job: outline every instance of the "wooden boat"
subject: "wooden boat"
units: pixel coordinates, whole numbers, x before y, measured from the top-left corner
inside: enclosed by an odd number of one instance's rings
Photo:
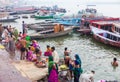
[[[29,17],[25,15],[21,17],[24,18],[28,19]]]
[[[53,21],[66,26],[80,26],[81,22],[81,18],[68,18],[64,19],[59,19],[53,20]]]
[[[115,22],[112,24],[111,31],[115,33],[120,34],[120,22]]]
[[[41,31],[51,29],[53,29],[54,25],[55,24],[49,23],[34,23],[36,24],[31,24],[27,25],[30,30]]]
[[[93,22],[91,25],[101,29],[109,31],[115,33],[120,33],[120,21],[101,21],[97,22]]]
[[[44,25],[36,26],[32,28],[31,29],[31,30],[40,31],[49,30],[54,28],[54,24],[50,24],[52,25]]]
[[[32,34],[28,35],[32,38],[30,39],[36,39],[49,38],[57,37],[69,34],[70,33],[71,33],[73,28],[71,27],[66,27],[65,26],[64,31],[56,32],[54,32],[54,29],[43,31]]]
[[[91,30],[89,28],[85,28],[83,29],[79,29],[76,31],[82,34],[90,34]]]
[[[0,22],[13,22],[17,19],[19,18],[16,17],[9,16],[7,17],[0,18]]]
[[[39,19],[51,19],[56,18],[54,19],[58,18],[61,18],[64,14],[63,13],[59,14],[47,13],[49,14],[39,15],[35,15],[34,18]]]
[[[53,16],[39,16],[35,15],[34,18],[39,19],[53,19]]]
[[[24,7],[19,7],[13,8],[13,10],[11,11],[13,11],[17,14],[28,14],[37,12],[37,8],[36,8],[33,6],[22,6]]]
[[[120,35],[114,33],[101,29],[97,28],[93,26],[90,26],[92,32],[95,39],[105,44],[112,45],[110,46],[120,47]]]
[[[77,12],[79,13],[77,14],[79,18],[80,17],[87,18],[85,17],[90,18],[99,17],[103,17],[103,14],[98,12],[96,8],[94,7],[95,8],[89,7],[91,5],[87,5],[87,8],[85,9],[83,9]],[[97,5],[93,5],[91,6],[95,6]]]
[[[99,17],[101,18],[97,17],[99,18],[88,18],[80,20],[83,22],[81,22],[81,26],[80,27],[77,31],[84,34],[90,34],[91,33],[91,29],[90,29],[89,25],[96,26],[98,27],[99,25],[99,28],[108,30],[108,27],[110,27],[110,24],[111,26],[113,22],[119,21],[119,18],[114,18],[108,17],[110,18],[104,17]],[[107,28],[103,28],[103,27],[107,27]]]

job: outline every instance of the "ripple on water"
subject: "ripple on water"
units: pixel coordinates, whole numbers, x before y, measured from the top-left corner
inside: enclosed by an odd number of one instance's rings
[[[60,57],[63,57],[64,47],[68,47],[69,50],[72,50],[71,55],[72,59],[76,53],[80,54],[80,56],[82,60],[82,66],[84,70],[84,72],[90,70],[94,70],[96,71],[95,78],[95,82],[101,79],[112,80],[119,80],[120,82],[119,78],[120,72],[120,67],[119,67],[115,70],[113,70],[113,68],[110,63],[111,63],[112,60],[114,56],[112,55],[117,54],[119,54],[118,49],[114,49],[114,47],[111,47],[107,45],[105,45],[101,43],[97,43],[97,41],[94,41],[92,37],[91,39],[91,36],[88,37],[84,36],[80,36],[77,34],[73,34],[75,35],[71,35],[63,37],[53,39],[41,40],[39,42],[43,51],[44,50],[46,49],[46,45],[49,44],[52,46],[55,46],[58,53],[59,53]]]

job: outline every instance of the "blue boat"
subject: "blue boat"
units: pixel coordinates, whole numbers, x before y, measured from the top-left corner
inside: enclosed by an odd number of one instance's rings
[[[69,18],[65,19],[57,19],[53,21],[63,25],[68,26],[80,26],[81,22],[81,18]]]

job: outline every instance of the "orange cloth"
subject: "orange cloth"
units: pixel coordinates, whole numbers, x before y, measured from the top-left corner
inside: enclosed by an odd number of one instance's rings
[[[23,47],[26,47],[27,41],[23,39],[19,42],[21,43]]]

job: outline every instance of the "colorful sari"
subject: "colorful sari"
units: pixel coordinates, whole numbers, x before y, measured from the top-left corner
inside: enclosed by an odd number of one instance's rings
[[[78,54],[75,54],[75,59],[79,62],[80,68],[82,64],[82,63],[80,58]]]
[[[52,56],[49,56],[49,66],[48,71],[49,73],[48,82],[58,82],[58,68],[56,64],[54,63],[53,58]],[[55,66],[54,67],[54,65],[55,65]]]

